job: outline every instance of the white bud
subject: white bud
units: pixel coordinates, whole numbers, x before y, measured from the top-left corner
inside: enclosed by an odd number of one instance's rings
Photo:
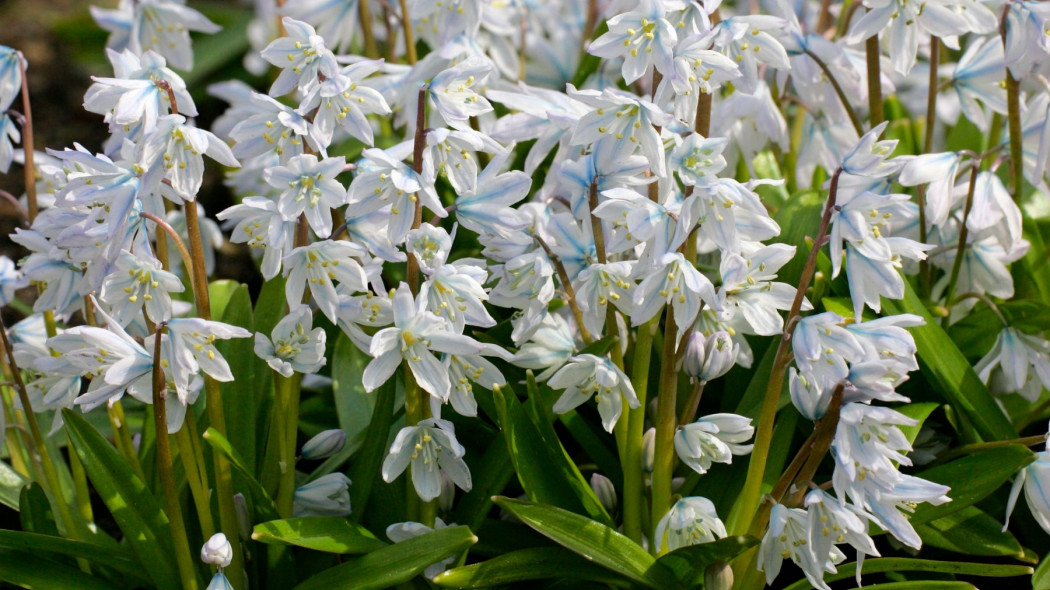
[[[250,539],[252,531],[251,519],[246,500],[243,494],[239,493],[234,495],[234,506],[237,517],[238,531],[239,535],[242,540],[246,540]]]
[[[220,532],[212,536],[204,545],[201,550],[201,559],[204,563],[216,566],[220,568],[225,568],[231,563],[233,556],[233,550],[225,535]]]
[[[706,353],[706,339],[702,333],[694,331],[689,335],[683,359],[683,368],[686,374],[692,377],[697,378],[701,376],[703,370]]]
[[[605,476],[598,473],[593,473],[590,479],[590,484],[597,497],[605,509],[611,513],[616,509],[617,503],[617,494],[614,486],[611,480]]]
[[[733,342],[731,337],[726,331],[718,331],[709,336],[705,343],[705,356],[702,369],[698,377],[704,381],[711,381],[727,373],[735,365],[739,350],[739,346]]]
[[[303,445],[301,455],[302,459],[313,460],[322,459],[330,456],[340,451],[344,448],[347,438],[346,433],[341,429],[332,429],[323,431],[312,438]]]
[[[642,443],[642,454],[641,452],[643,470],[650,473],[652,472],[653,468],[655,452],[655,428],[650,428],[644,433]]]

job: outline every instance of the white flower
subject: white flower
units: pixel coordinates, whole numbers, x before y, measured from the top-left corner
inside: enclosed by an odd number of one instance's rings
[[[263,58],[282,70],[268,93],[272,96],[281,96],[289,93],[297,88],[309,91],[317,81],[319,74],[329,78],[337,74],[339,68],[334,55],[325,45],[324,39],[308,24],[285,16],[281,21],[286,34],[272,42],[261,52]]]
[[[744,455],[750,453],[753,445],[739,444],[745,442],[753,436],[754,429],[751,425],[751,419],[733,414],[722,413],[709,415],[679,429],[674,436],[674,447],[680,459],[700,475],[706,473],[713,463],[731,463],[733,455]]]
[[[701,497],[686,497],[676,501],[658,523],[654,532],[654,540],[660,552],[670,552],[685,546],[711,542],[726,536],[727,532],[722,521],[718,518],[714,504],[708,499]]]
[[[335,178],[345,167],[345,159],[341,156],[320,160],[312,154],[303,154],[289,159],[284,166],[269,167],[264,170],[263,176],[267,183],[281,191],[278,200],[278,209],[286,220],[294,220],[304,213],[309,224],[320,239],[329,238],[333,226],[331,210],[347,204],[347,192]]]
[[[872,516],[850,505],[839,501],[817,488],[806,495],[804,503],[808,512],[809,535],[809,543],[814,556],[830,556],[835,545],[845,543],[851,545],[858,553],[858,562],[862,563],[865,555],[876,556],[880,555],[868,533],[868,519],[874,520]],[[858,567],[856,577],[860,584],[861,567]]]
[[[297,306],[303,302],[303,296],[308,283],[314,302],[330,321],[336,322],[339,303],[334,281],[346,285],[354,291],[366,291],[368,279],[359,260],[367,257],[363,248],[350,242],[342,241],[324,240],[294,249],[284,260],[284,273],[287,279],[286,288],[286,296],[289,306]]]
[[[827,410],[835,387],[835,383],[828,383],[828,379],[824,376],[799,372],[793,366],[789,371],[789,393],[793,406],[807,419],[815,421],[823,417]]]
[[[387,232],[390,240],[395,244],[401,244],[412,225],[417,200],[440,217],[447,216],[434,188],[432,178],[417,173],[401,161],[405,149],[396,147],[386,151],[374,148],[367,149],[362,152],[366,159],[359,163],[358,174],[351,183],[349,189],[350,208],[356,217],[390,206],[390,211]]]
[[[107,275],[101,290],[100,300],[108,306],[112,315],[121,326],[126,326],[138,317],[141,310],[145,307],[145,314],[154,322],[161,322],[171,317],[171,292],[183,292],[185,287],[177,276],[162,269],[160,261],[154,258],[138,256],[124,249],[115,262],[113,272]]]
[[[638,3],[633,11],[616,15],[607,21],[608,31],[590,44],[587,49],[588,53],[609,59],[623,57],[622,74],[626,83],[631,84],[644,75],[653,64],[662,75],[669,76],[673,72],[672,53],[677,41],[677,35],[673,26],[664,16],[663,3],[656,0],[643,0]]]
[[[284,162],[304,152],[303,141],[311,140],[309,124],[300,113],[266,95],[253,92],[249,99],[256,112],[242,120],[229,131],[230,138],[237,142],[233,148],[234,155],[242,159],[251,158],[265,154],[276,155]],[[314,146],[319,151],[324,155],[324,146]]]
[[[593,110],[581,117],[570,139],[572,145],[592,145],[596,151],[599,143],[607,143],[612,147],[606,153],[612,160],[621,160],[633,154],[638,148],[646,158],[655,174],[660,177],[666,177],[664,147],[654,126],[674,127],[674,119],[658,106],[649,101],[621,91],[609,89],[600,92],[588,90],[578,90],[570,86],[568,92],[570,96],[591,106]]]
[[[294,517],[315,516],[347,517],[351,512],[350,498],[348,489],[351,482],[343,473],[336,472],[322,476],[311,482],[296,489],[293,496],[293,513]]]
[[[200,555],[203,562],[210,565],[216,565],[220,570],[229,566],[232,561],[233,554],[231,545],[224,534],[220,532],[213,535],[202,547]]]
[[[380,66],[380,62],[364,60],[345,67],[338,73],[315,86],[304,101],[301,108],[306,112],[318,108],[313,120],[312,134],[323,146],[331,143],[337,126],[359,140],[370,146],[374,143],[372,127],[365,115],[370,114],[390,115],[391,111],[384,97],[377,90],[360,84],[363,79],[377,70]]]
[[[429,97],[435,107],[434,112],[440,115],[449,126],[459,130],[470,130],[469,119],[475,117],[494,110],[491,104],[476,91],[475,87],[483,86],[493,69],[490,61],[472,57],[436,75],[431,81]]]
[[[202,184],[204,170],[203,153],[226,167],[240,167],[228,145],[211,132],[193,127],[187,124],[185,117],[178,115],[167,115],[159,119],[155,130],[147,135],[139,147],[140,161],[147,169],[156,167],[163,169],[163,177],[170,180],[172,188],[178,196],[187,201],[195,200]]]
[[[227,362],[214,346],[215,339],[246,338],[252,335],[248,330],[219,322],[193,318],[174,318],[168,321],[168,331],[171,348],[170,356],[176,365],[171,370],[181,401],[185,402],[188,396],[186,392],[190,386],[190,377],[202,371],[218,381],[228,382],[233,381],[234,377]]]
[[[796,324],[791,341],[796,364],[802,372],[815,375],[824,379],[833,386],[848,376],[847,362],[863,359],[864,349],[853,333],[840,326],[845,320],[836,314],[827,312],[804,317]]]
[[[394,326],[381,330],[373,336],[369,352],[373,359],[366,367],[362,375],[362,384],[366,391],[371,391],[386,382],[403,361],[407,363],[420,387],[441,401],[446,401],[450,394],[451,382],[445,365],[434,356],[431,352],[442,352],[460,355],[494,354],[494,348],[480,343],[469,337],[451,332],[446,321],[426,310],[426,300],[421,297],[415,301],[406,283],[401,283],[394,296],[393,303],[393,316]]]
[[[1028,506],[1033,516],[1041,527],[1050,535],[1050,489],[1050,454],[1046,449],[1036,455],[1036,460],[1021,470],[1015,479],[1011,489],[1006,509],[1005,521],[1002,530],[1006,531],[1009,524],[1009,519],[1020,493],[1023,488]]]
[[[987,385],[990,379],[1006,393],[1019,393],[1031,402],[1037,401],[1044,388],[1050,388],[1050,342],[1037,336],[1025,334],[1013,327],[1006,327],[998,335],[992,349],[974,366],[977,373]]]
[[[0,46],[0,112],[6,112],[14,101],[19,95],[22,84],[22,77],[23,57],[21,53],[7,46]]]
[[[346,431],[339,429],[329,429],[319,433],[306,442],[302,447],[300,455],[303,459],[314,460],[325,458],[331,456],[340,451],[345,447],[347,439]]]
[[[412,481],[416,491],[422,500],[429,501],[437,498],[441,491],[441,476],[445,475],[464,491],[469,491],[472,486],[470,473],[462,458],[466,450],[456,441],[453,424],[435,417],[420,422],[419,425],[403,427],[395,439],[382,466],[382,478],[388,483],[393,481],[411,464]]]
[[[795,286],[773,281],[777,271],[795,255],[795,247],[782,244],[773,244],[758,249],[745,256],[729,253],[723,255],[720,268],[723,284],[719,291],[727,311],[739,311],[755,333],[761,335],[774,335],[783,331],[783,320],[778,310],[787,310],[791,308],[796,292]],[[801,310],[810,310],[812,306],[807,299],[803,299]]]
[[[91,6],[92,16],[100,26],[112,33],[106,45],[119,51],[127,49],[136,54],[140,54],[153,50],[164,56],[176,67],[186,70],[193,69],[193,54],[188,31],[214,33],[222,29],[199,12],[186,6],[180,0],[122,0],[116,10],[107,10]]]
[[[387,537],[396,544],[406,540],[423,535],[430,532],[451,526],[455,523],[446,524],[440,517],[436,517],[433,529],[418,522],[405,522],[389,525],[386,530]],[[424,570],[423,574],[426,578],[432,579],[457,560],[457,555],[453,555],[443,560],[430,565]]]
[[[665,304],[673,304],[674,318],[678,328],[677,343],[689,328],[699,313],[702,302],[719,311],[722,307],[717,298],[711,281],[697,270],[678,252],[669,252],[660,256],[640,284],[635,288],[631,316],[632,325],[637,326],[646,322],[658,313]]]
[[[629,408],[638,408],[640,404],[629,378],[606,357],[600,357],[590,354],[584,354],[573,357],[547,381],[549,386],[555,389],[566,389],[553,406],[554,413],[563,414],[575,408],[595,396],[603,425],[608,432],[612,432],[613,428],[620,417],[625,400]]]
[[[843,158],[841,165],[842,170],[846,173],[864,177],[879,178],[885,177],[895,173],[903,167],[906,161],[902,159],[888,160],[897,146],[898,140],[889,140],[877,141],[877,139],[887,127],[889,121],[885,121],[863,135],[857,143]]]
[[[313,317],[309,305],[298,305],[276,325],[268,339],[263,333],[255,333],[255,354],[267,362],[271,368],[286,377],[291,377],[296,371],[306,374],[316,373],[326,362],[325,356],[326,334],[321,327],[311,329]]]
[[[192,118],[199,114],[182,78],[167,67],[164,57],[149,50],[140,54],[125,50],[121,52],[107,50],[107,55],[113,67],[115,78],[92,77],[94,83],[85,94],[84,107],[87,111],[105,115],[112,131],[123,131],[134,139],[153,132],[158,118],[169,113],[171,108],[169,94],[157,84],[161,81],[167,82],[175,97],[179,114]]]
[[[845,555],[833,546],[830,555],[816,556],[809,541],[809,513],[799,508],[789,508],[777,502],[771,510],[769,526],[761,542],[758,557],[758,569],[765,572],[767,585],[771,585],[779,573],[784,559],[789,558],[802,569],[808,581],[815,587],[822,590],[829,590],[829,586],[823,581],[823,573],[826,567],[830,566],[830,570],[834,572],[834,564],[845,560]]]
[[[855,503],[863,505],[867,499],[878,498],[880,494],[892,492],[903,477],[896,465],[911,465],[911,460],[905,455],[913,449],[898,425],[914,426],[917,421],[891,409],[859,403],[848,403],[842,407],[832,447],[832,453],[837,464],[832,478],[836,495],[843,499],[848,493]]]
[[[14,161],[15,153],[14,143],[15,144],[21,141],[21,133],[12,118],[7,114],[0,114],[0,172],[5,174],[9,171],[11,163]]]
[[[282,258],[291,253],[294,242],[296,220],[286,220],[279,210],[276,202],[269,198],[257,196],[250,196],[243,199],[240,204],[229,207],[217,215],[218,219],[226,221],[233,225],[230,241],[234,243],[246,243],[253,251],[261,249],[263,253],[261,271],[264,278],[270,280],[280,272]]]
[[[734,366],[740,353],[740,346],[733,341],[729,333],[723,330],[718,330],[705,337],[701,331],[695,331],[690,333],[683,359],[683,368],[687,375],[700,380],[702,384],[722,376]]]

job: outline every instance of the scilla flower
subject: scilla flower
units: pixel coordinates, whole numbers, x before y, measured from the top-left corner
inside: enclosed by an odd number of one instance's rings
[[[1007,327],[1000,332],[992,348],[978,363],[974,369],[986,384],[991,380],[1006,393],[1019,393],[1031,402],[1037,401],[1044,388],[1050,388],[1050,344],[1046,340],[1033,335],[1025,334],[1012,327]]]
[[[898,144],[898,140],[890,140],[876,141],[889,124],[885,121],[862,136],[856,145],[846,154],[841,163],[841,167],[844,172],[859,176],[878,178],[886,177],[898,171],[906,162],[902,159],[888,160]]]
[[[308,305],[301,305],[294,309],[275,326],[269,338],[259,332],[255,334],[255,354],[267,362],[271,368],[286,377],[291,377],[296,371],[306,374],[313,374],[326,363],[325,354],[326,334],[322,328],[312,328],[312,311]]]
[[[7,46],[0,46],[0,112],[6,112],[19,94],[22,83],[22,57],[21,53]]]
[[[677,35],[673,26],[666,18],[663,3],[656,0],[641,0],[634,11],[616,15],[608,20],[608,31],[589,45],[587,50],[590,54],[610,59],[623,56],[622,74],[626,83],[630,84],[642,77],[654,65],[659,72],[668,77],[673,71],[673,50],[677,41]]]
[[[1030,464],[1019,472],[1012,486],[1006,510],[1006,518],[1002,530],[1006,531],[1009,524],[1009,520],[1021,491],[1023,487],[1028,506],[1032,514],[1043,529],[1050,535],[1050,453],[1046,449],[1036,455],[1036,461]]]
[[[91,6],[92,16],[100,26],[111,33],[106,45],[119,51],[126,48],[137,55],[152,50],[165,56],[176,67],[186,70],[193,69],[193,52],[188,31],[214,33],[222,29],[199,12],[184,5],[180,0],[122,0],[116,10],[107,10]]]
[[[845,555],[833,545],[830,555],[819,556],[815,554],[809,541],[809,513],[799,508],[790,508],[778,503],[773,506],[770,516],[770,524],[761,542],[758,557],[758,568],[765,573],[767,585],[771,585],[779,573],[784,559],[789,558],[802,569],[807,579],[816,589],[827,590],[831,589],[823,580],[823,574],[826,567],[830,566],[830,571],[834,571],[834,564],[845,560]]]
[[[332,230],[332,210],[346,204],[347,200],[347,192],[335,178],[345,167],[345,159],[341,156],[320,160],[312,154],[305,154],[291,158],[284,166],[275,166],[264,169],[263,176],[267,183],[281,191],[278,200],[278,208],[286,221],[296,219],[304,213],[309,224],[320,239],[328,238]]]
[[[590,354],[584,354],[570,358],[568,363],[554,374],[547,383],[554,389],[566,389],[555,403],[553,409],[554,413],[563,414],[587,401],[592,395],[597,397],[597,402],[603,425],[607,431],[612,432],[613,428],[620,417],[625,400],[630,408],[638,408],[640,404],[629,378],[606,357],[600,357]]]
[[[727,532],[723,522],[718,518],[714,504],[708,499],[701,497],[687,497],[678,500],[657,524],[654,534],[654,540],[660,551],[673,551],[682,547],[715,541],[726,536]]]
[[[159,260],[149,257],[138,256],[124,249],[118,257],[114,265],[114,269],[103,282],[100,300],[107,305],[114,318],[121,326],[126,326],[139,316],[144,306],[146,315],[155,323],[171,318],[171,292],[183,292],[184,286],[177,276],[163,269]]]
[[[347,286],[356,292],[363,291],[367,288],[367,277],[363,268],[358,260],[368,257],[363,247],[353,243],[344,241],[324,240],[294,249],[284,260],[284,273],[287,278],[286,289],[286,297],[290,307],[302,303],[305,290],[308,285],[314,302],[330,321],[337,322],[338,312],[338,297],[335,286],[336,282]]]
[[[349,515],[351,511],[350,498],[348,489],[351,482],[344,474],[336,472],[322,476],[311,482],[296,489],[293,498],[293,513],[295,517],[310,516],[324,516],[345,517]]]
[[[476,92],[485,82],[493,70],[491,62],[482,58],[472,57],[438,74],[432,79],[429,97],[435,109],[449,126],[461,130],[470,130],[469,119],[475,117],[494,110],[491,104]]]
[[[743,455],[751,453],[752,445],[742,444],[752,437],[754,433],[750,418],[727,413],[709,415],[679,429],[674,436],[674,445],[679,458],[697,473],[702,474],[706,473],[713,463],[731,463],[733,455]]]
[[[437,418],[429,418],[414,426],[407,426],[398,433],[382,466],[382,478],[388,483],[393,481],[411,464],[412,480],[416,491],[422,500],[429,501],[438,497],[441,491],[443,474],[450,478],[456,485],[465,491],[469,491],[472,486],[471,477],[463,456],[466,450],[456,441],[453,423]]]
[[[313,437],[303,445],[300,455],[303,459],[314,460],[325,458],[331,456],[340,451],[345,447],[347,439],[346,431],[339,429],[329,429],[321,432]]]
[[[332,77],[338,73],[338,64],[333,53],[325,45],[324,39],[316,34],[314,28],[307,24],[285,16],[281,22],[286,35],[271,42],[261,53],[263,58],[282,70],[268,93],[272,96],[282,96],[291,92],[297,88],[310,89],[317,81],[319,76]]]
[[[215,347],[215,339],[246,338],[251,336],[251,332],[242,328],[214,321],[208,321],[197,318],[175,318],[168,321],[169,341],[172,347],[171,356],[175,364],[171,372],[181,399],[185,402],[185,393],[189,387],[190,377],[202,371],[218,381],[229,382],[235,380],[227,362]]]

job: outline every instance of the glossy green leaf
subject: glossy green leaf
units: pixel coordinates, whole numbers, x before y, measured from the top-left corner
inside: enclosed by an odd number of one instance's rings
[[[874,558],[864,560],[863,575],[887,572],[925,572],[999,578],[1024,576],[1032,574],[1032,568],[1028,566],[999,564],[956,562],[901,558]],[[825,575],[824,579],[828,582],[845,579],[851,579],[855,576],[857,565],[855,561],[837,566],[837,573]],[[908,585],[899,587],[914,590],[925,588],[939,588],[938,581],[922,580],[902,583]],[[784,590],[808,590],[814,587],[804,579],[787,586]],[[899,583],[865,585],[864,588],[886,588]],[[945,586],[945,590],[954,590],[955,586]],[[974,588],[969,584],[965,584],[964,588]]]
[[[84,420],[80,413],[67,409],[62,411],[66,427],[91,482],[123,533],[127,543],[143,568],[158,588],[175,590],[178,586],[179,577],[174,566],[168,519],[146,487],[111,444]]]
[[[466,524],[474,531],[479,531],[492,505],[492,497],[503,490],[514,475],[514,467],[509,456],[507,446],[497,438],[486,449],[478,462],[472,469],[472,489],[458,500],[451,521]]]
[[[918,581],[894,582],[882,584],[876,584],[853,588],[852,590],[978,590],[976,586],[967,582],[955,581],[929,580],[916,580]]]
[[[210,309],[213,318],[218,319],[222,317],[234,294],[241,285],[236,281],[225,279],[212,281],[208,286]]]
[[[908,329],[915,339],[922,371],[930,383],[951,404],[965,414],[980,436],[987,440],[1006,440],[1017,438],[1017,433],[973,369],[969,362],[927,310],[909,283],[905,280],[905,297],[899,301],[883,299],[883,306],[887,314],[915,314],[925,318],[925,325]]]
[[[364,369],[371,360],[370,356],[360,351],[344,333],[340,332],[335,344],[332,365],[333,392],[336,412],[340,427],[346,433],[348,440],[348,448],[360,446],[371,419],[376,402],[377,392],[367,393],[363,387],[361,377]]]
[[[366,553],[388,546],[384,542],[379,540],[365,528],[342,518],[317,516],[293,518],[266,522],[255,526],[252,539],[265,543],[278,543],[292,545],[329,553],[350,554]]]
[[[77,568],[29,553],[18,551],[0,550],[0,580],[35,590],[115,590],[119,587],[84,572]],[[178,587],[177,578],[172,578],[165,587]]]
[[[22,531],[58,536],[59,534],[53,511],[47,498],[39,483],[34,482],[22,489],[19,504],[19,515]]]
[[[940,405],[933,402],[920,402],[907,404],[893,409],[908,417],[917,420],[917,424],[913,426],[902,425],[898,427],[906,437],[909,442],[913,444],[927,417]]]
[[[1032,590],[1050,590],[1050,560],[1045,555],[1044,558],[1041,560],[1032,577]]]
[[[921,478],[951,487],[949,494],[953,501],[936,506],[924,503],[919,505],[911,516],[910,521],[914,526],[944,517],[982,500],[996,490],[1021,468],[1036,459],[1034,453],[1023,445],[1009,445],[978,452],[932,468],[917,474]]]
[[[141,581],[148,580],[142,567],[124,548],[119,546],[105,547],[80,541],[49,535],[18,531],[0,530],[0,549],[22,551],[43,557],[57,556],[83,559],[100,564],[106,567]]]
[[[668,568],[676,577],[687,585],[702,583],[707,567],[717,562],[728,562],[749,548],[758,544],[760,540],[747,536],[730,536],[710,542],[683,547],[664,555],[657,560],[657,564]]]
[[[408,581],[422,573],[429,565],[439,562],[468,548],[478,540],[467,526],[453,526],[428,533],[345,561],[341,564],[318,573],[296,586],[295,590],[339,590],[343,589],[364,590],[389,588]]]
[[[211,426],[203,435],[204,440],[223,455],[247,484],[257,513],[261,520],[274,520],[278,518],[277,511],[272,499],[245,464],[243,460],[226,438]]]
[[[583,487],[593,492],[565,451],[557,437],[545,437],[537,421],[549,425],[545,420],[534,420],[509,386],[494,390],[493,395],[510,458],[519,481],[530,500],[566,509],[611,524],[611,520],[600,503],[584,504]]]
[[[650,588],[670,589],[681,586],[671,571],[657,562],[645,549],[613,529],[594,520],[557,507],[502,497],[494,498],[495,503],[515,516],[528,526],[587,559],[637,583]]]
[[[585,580],[604,583],[614,586],[631,586],[629,581],[591,562],[576,554],[559,547],[539,547],[519,550],[472,565],[452,569],[439,574],[433,581],[437,586],[449,588],[477,588],[500,587],[514,583],[553,579],[578,581]]]
[[[259,403],[258,382],[262,379],[271,380],[268,372],[257,373],[253,337],[216,340],[216,348],[229,365],[235,380],[220,384],[228,438],[233,448],[237,450],[247,466],[254,472],[257,464],[256,447],[256,436],[257,412]],[[212,316],[224,323],[254,332],[254,325],[251,301],[247,286],[238,284],[231,294],[222,314]]]
[[[994,518],[975,506],[968,506],[962,510],[915,527],[925,545],[966,555],[981,556],[1010,556],[1017,557],[1023,555],[1023,549],[1015,537],[1008,531],[1003,531],[1001,520]]]
[[[351,505],[353,509],[350,518],[359,522],[367,508],[374,483],[380,475],[380,467],[388,451],[388,444],[393,417],[399,376],[395,376],[379,387],[373,395],[377,396],[372,420],[366,431],[363,443],[355,455],[348,474],[353,483],[350,487]]]

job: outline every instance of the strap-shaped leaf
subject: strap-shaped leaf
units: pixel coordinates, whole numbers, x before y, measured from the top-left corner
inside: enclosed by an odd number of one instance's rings
[[[337,590],[344,589],[365,590],[389,588],[408,581],[420,574],[431,564],[439,562],[468,548],[478,540],[466,526],[455,526],[434,531],[372,552],[346,561],[309,578],[297,586],[294,590]]]
[[[0,579],[23,587],[44,590],[117,590],[119,587],[85,573],[77,568],[21,551],[0,550]]]
[[[243,460],[226,438],[211,426],[204,434],[203,438],[226,458],[237,472],[246,480],[257,512],[260,518],[267,520],[273,520],[278,518],[278,514],[272,499],[245,464]]]
[[[105,547],[85,542],[50,535],[8,530],[0,530],[0,549],[23,551],[44,557],[49,557],[45,554],[83,559],[97,563],[140,581],[148,581],[141,565],[120,546]]]
[[[254,527],[252,539],[265,543],[276,543],[292,545],[325,552],[344,554],[357,554],[366,553],[388,546],[366,529],[343,518],[331,517],[299,517],[262,523]]]
[[[446,571],[439,575],[432,581],[439,586],[450,588],[478,588],[501,587],[515,583],[548,579],[599,582],[615,586],[629,586],[630,582],[625,578],[617,575],[607,569],[590,562],[582,557],[561,547],[540,547],[519,550],[479,563]]]
[[[77,412],[67,409],[62,411],[66,426],[76,450],[94,487],[114,518],[143,569],[158,588],[174,590],[179,587],[179,578],[172,561],[173,553],[168,519],[146,487],[115,449]]]
[[[589,518],[557,507],[501,497],[496,497],[494,502],[515,516],[525,524],[565,547],[593,562],[646,587],[664,590],[683,586],[669,570],[659,563],[644,549],[633,541],[607,526]]]
[[[997,564],[939,561],[904,558],[877,558],[864,560],[863,575],[886,572],[928,572],[987,577],[1011,577],[1031,575],[1033,570],[1030,566]],[[837,566],[837,573],[824,575],[825,582],[851,578],[855,576],[857,565],[855,561]],[[899,583],[907,585],[894,587],[913,589],[926,588],[940,588],[935,581],[923,580],[919,581]],[[804,579],[788,586],[785,590],[808,590],[814,587]],[[864,588],[886,589],[898,583],[865,585]],[[969,583],[958,588],[974,588]],[[945,590],[954,590],[955,586],[945,586]]]
[[[969,506],[957,512],[916,527],[924,545],[943,549],[964,555],[985,556],[1004,556],[1021,557],[1024,551],[1017,539],[1008,531],[1002,531],[1002,522],[974,506]]]
[[[757,538],[746,536],[731,536],[710,542],[683,547],[664,555],[657,560],[657,564],[664,566],[671,570],[678,579],[690,586],[702,582],[707,567],[717,562],[728,562],[749,548],[759,543]]]

